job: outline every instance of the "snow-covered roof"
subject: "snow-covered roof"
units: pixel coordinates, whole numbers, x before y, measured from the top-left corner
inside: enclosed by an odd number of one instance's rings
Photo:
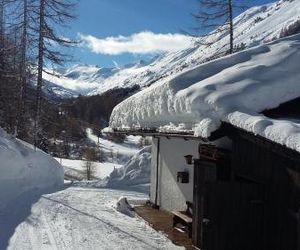
[[[300,96],[300,35],[295,35],[290,37],[250,49],[209,62],[177,75],[161,81],[127,99],[115,107],[112,113],[110,121],[110,127],[117,129],[155,128],[159,131],[167,132],[192,131],[194,135],[206,138],[210,136],[212,132],[218,129],[223,121],[277,142],[300,152],[300,125],[292,121],[270,119],[260,113],[264,110],[274,108],[281,104],[294,99]]]

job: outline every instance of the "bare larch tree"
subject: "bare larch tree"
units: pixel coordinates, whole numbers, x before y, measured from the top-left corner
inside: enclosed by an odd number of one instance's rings
[[[198,0],[200,5],[200,9],[197,13],[193,14],[196,19],[200,24],[199,29],[204,34],[200,36],[201,38],[200,43],[208,46],[214,43],[220,39],[225,32],[229,32],[229,40],[228,42],[229,46],[228,53],[231,54],[234,52],[234,26],[233,22],[234,14],[234,9],[239,9],[244,8],[244,6],[238,5],[235,0]],[[208,37],[210,38],[215,37],[212,39],[207,39]]]
[[[35,146],[37,146],[41,136],[40,125],[39,127],[41,117],[42,97],[43,76],[43,72],[46,72],[46,64],[57,64],[62,65],[65,61],[69,59],[57,46],[69,46],[74,43],[68,39],[63,38],[63,36],[57,32],[58,28],[64,27],[66,26],[66,22],[74,18],[73,11],[74,11],[75,3],[70,0],[39,0],[37,15],[38,17],[38,24],[36,30],[38,34],[37,45],[38,43],[37,70],[37,84],[36,99],[35,130]]]

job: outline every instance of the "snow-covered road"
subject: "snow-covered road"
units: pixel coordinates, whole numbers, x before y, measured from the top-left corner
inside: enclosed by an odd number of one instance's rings
[[[129,217],[116,211],[115,204],[120,196],[126,196],[130,200],[141,200],[146,199],[145,195],[139,193],[105,189],[96,189],[90,188],[69,186],[63,190],[55,193],[44,195],[32,206],[29,216],[20,224],[16,228],[8,244],[8,249],[34,249],[32,250],[48,249],[108,249],[178,249],[166,237],[152,229],[141,219],[137,217]]]

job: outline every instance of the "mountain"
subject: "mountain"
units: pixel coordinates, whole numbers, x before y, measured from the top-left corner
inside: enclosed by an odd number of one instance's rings
[[[58,71],[54,71],[50,74],[44,73],[43,76],[45,83],[44,92],[46,89],[48,95],[57,95],[61,97],[69,97],[81,95],[88,95],[92,91],[98,88],[101,82],[115,74],[120,69],[116,68],[102,68],[96,65],[79,65],[79,64],[67,69],[61,69]]]
[[[81,65],[77,65],[60,73],[60,77],[45,74],[44,78],[46,81],[45,89],[50,93],[59,95],[61,97],[67,97],[79,95],[93,95],[102,94],[112,89],[125,88],[130,88],[133,86],[139,85],[142,89],[161,79],[178,73],[184,70],[190,69],[204,62],[226,54],[228,46],[229,36],[228,31],[218,35],[220,40],[209,47],[197,44],[197,42],[192,43],[190,48],[175,52],[163,54],[155,58],[150,62],[143,61],[125,66],[122,68],[102,68],[97,66]],[[235,39],[235,51],[269,42],[279,38],[300,32],[300,0],[281,0],[277,2],[251,8],[238,16],[234,20],[235,29],[234,33]],[[212,34],[209,39],[215,39],[216,34]]]

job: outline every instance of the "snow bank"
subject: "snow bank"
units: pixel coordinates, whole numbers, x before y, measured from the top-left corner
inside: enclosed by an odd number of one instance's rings
[[[131,159],[125,166],[114,170],[110,175],[107,183],[107,187],[117,188],[124,187],[128,187],[138,185],[149,184],[150,182],[151,157],[151,145],[141,150],[134,156]]]
[[[0,128],[0,162],[1,160],[0,169],[0,209],[4,207],[8,202],[16,198],[23,193],[35,189],[39,189],[43,190],[61,187],[63,184],[63,170],[59,163],[45,153],[39,150],[34,151],[31,145],[16,139],[9,135]]]
[[[299,126],[291,122],[281,122],[270,119],[258,114],[263,110],[277,107],[280,104],[296,98],[300,96],[300,73],[299,69],[300,47],[300,35],[293,36],[247,50],[206,63],[192,69],[168,78],[157,83],[122,102],[113,110],[110,121],[110,127],[121,129],[155,128],[161,131],[193,131],[196,136],[207,137],[220,126],[222,120],[245,129],[287,146],[300,152],[300,140],[294,138],[299,138],[300,132]],[[286,134],[282,134],[282,129],[287,130],[287,126],[291,127]]]

